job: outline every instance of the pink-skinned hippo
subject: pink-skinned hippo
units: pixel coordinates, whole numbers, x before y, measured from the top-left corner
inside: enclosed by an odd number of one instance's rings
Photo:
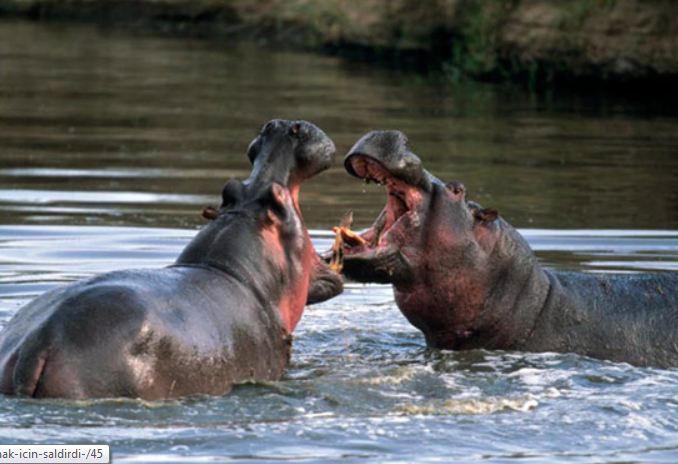
[[[352,176],[386,185],[387,204],[371,227],[361,234],[366,243],[345,242],[343,273],[356,281],[392,283],[397,305],[406,318],[423,333],[430,347],[442,349],[495,349],[540,352],[571,352],[602,359],[627,362],[639,366],[678,367],[678,275],[674,273],[632,274],[595,274],[544,270],[522,236],[494,210],[485,209],[467,199],[464,186],[458,182],[444,183],[423,168],[420,159],[410,151],[406,137],[399,131],[375,131],[364,135],[351,149],[345,159],[345,167]]]

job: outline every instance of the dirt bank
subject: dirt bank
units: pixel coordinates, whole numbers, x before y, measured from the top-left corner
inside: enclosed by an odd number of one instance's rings
[[[165,32],[212,36],[246,35],[297,46],[338,50],[358,50],[373,56],[418,56],[454,77],[465,75],[483,78],[521,77],[536,82],[562,78],[581,78],[599,81],[672,82],[678,75],[678,2],[667,0],[516,0],[437,0],[424,2],[415,0],[132,0],[0,0],[0,15],[21,16],[39,20],[55,19],[86,20],[123,26],[148,27]]]

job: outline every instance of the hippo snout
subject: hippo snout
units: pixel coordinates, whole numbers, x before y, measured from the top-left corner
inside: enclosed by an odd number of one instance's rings
[[[345,169],[350,174],[356,177],[363,177],[361,173],[357,172],[353,163],[357,157],[366,157],[375,160],[393,176],[413,186],[429,191],[431,182],[430,176],[423,168],[420,158],[410,151],[407,137],[401,132],[396,130],[371,131],[359,139],[349,151],[344,160]]]
[[[329,168],[334,161],[336,150],[334,143],[319,127],[307,121],[274,119],[265,124],[256,138],[251,142],[247,152],[248,157],[253,165],[253,170],[252,174],[246,183],[273,181],[287,186],[301,182]]]
[[[312,123],[305,121],[295,121],[291,129],[297,129],[298,147],[297,155],[302,177],[308,178],[317,174],[329,168],[334,163],[336,151],[335,144],[324,131]]]

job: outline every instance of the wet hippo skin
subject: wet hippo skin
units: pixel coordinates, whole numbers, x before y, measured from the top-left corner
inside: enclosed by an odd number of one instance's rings
[[[323,131],[309,122],[274,120],[266,124],[247,150],[253,169],[247,181],[230,180],[223,188],[221,208],[206,209],[205,216],[213,220],[189,243],[173,265],[162,269],[115,271],[51,290],[20,309],[0,335],[0,389],[3,393],[37,397],[85,398],[102,397],[139,397],[147,399],[160,399],[192,394],[224,394],[238,382],[279,379],[289,361],[291,333],[299,321],[305,304],[322,301],[339,293],[344,288],[340,277],[326,268],[313,249],[299,209],[299,189],[302,182],[331,166],[336,148]]]
[[[523,237],[494,211],[467,200],[464,186],[459,182],[444,183],[423,168],[420,159],[409,149],[406,137],[398,131],[376,131],[367,134],[356,143],[344,160],[349,173],[360,178],[385,184],[388,202],[372,227],[360,235],[367,243],[358,245],[344,244],[344,275],[357,281],[392,283],[397,305],[408,320],[424,333],[428,346],[443,349],[491,349],[568,352],[643,366],[678,367],[678,275],[674,273],[634,274],[591,274],[543,270]]]

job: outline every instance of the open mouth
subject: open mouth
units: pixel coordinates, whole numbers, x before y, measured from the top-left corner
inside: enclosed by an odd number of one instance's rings
[[[301,217],[301,210],[299,202],[299,197],[301,185],[302,184],[298,183],[289,186],[289,190],[293,205],[298,215]]]
[[[408,224],[412,223],[416,218],[416,207],[422,199],[419,189],[392,175],[381,163],[370,157],[363,155],[354,155],[350,159],[351,166],[356,176],[363,179],[366,183],[374,182],[384,186],[387,194],[387,201],[384,208],[375,221],[373,225],[359,236],[361,240],[344,240],[344,253],[347,257],[356,254],[375,251],[380,248],[386,247],[401,238]]]

